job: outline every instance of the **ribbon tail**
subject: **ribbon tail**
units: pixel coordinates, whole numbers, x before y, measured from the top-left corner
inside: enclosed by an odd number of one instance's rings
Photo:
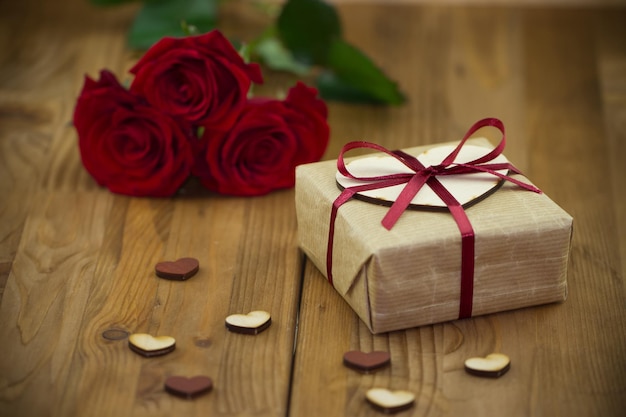
[[[403,189],[382,220],[381,223],[387,230],[391,230],[402,214],[407,208],[415,196],[427,181],[430,176],[421,175],[418,173],[412,177]]]
[[[516,167],[509,163],[480,165],[473,165],[461,163],[455,166],[466,168],[468,173],[482,172],[491,174],[501,179],[512,183],[526,190],[541,194],[543,194],[541,190],[531,184],[526,183],[508,175],[502,174],[496,171],[503,169],[507,169],[512,172],[518,174],[522,174]]]

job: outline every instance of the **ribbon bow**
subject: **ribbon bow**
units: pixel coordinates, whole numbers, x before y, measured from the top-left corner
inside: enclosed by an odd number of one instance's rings
[[[379,145],[362,141],[350,142],[343,147],[339,155],[337,163],[338,171],[343,175],[352,179],[367,182],[366,184],[345,188],[333,203],[331,211],[327,255],[327,280],[333,285],[332,266],[332,257],[335,221],[339,207],[351,199],[356,193],[398,185],[406,184],[380,223],[388,230],[391,229],[423,186],[428,185],[446,205],[458,226],[462,238],[461,275],[461,289],[459,318],[471,317],[472,311],[474,271],[474,231],[463,207],[436,177],[447,175],[458,175],[484,172],[513,183],[526,190],[541,193],[538,188],[499,172],[506,169],[510,172],[521,174],[519,170],[509,163],[488,163],[501,154],[506,144],[504,124],[497,118],[486,118],[477,122],[469,129],[455,149],[438,165],[426,167],[416,158],[399,150],[390,151]],[[376,150],[392,156],[414,172],[367,177],[358,177],[349,172],[344,161],[344,153],[357,148],[367,148]],[[495,127],[503,134],[498,145],[486,154],[469,162],[457,163],[455,159],[469,137],[479,129],[488,126]]]

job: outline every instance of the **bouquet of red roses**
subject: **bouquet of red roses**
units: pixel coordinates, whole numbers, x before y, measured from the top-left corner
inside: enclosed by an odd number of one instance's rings
[[[248,98],[247,94],[252,83],[263,83],[262,74],[258,64],[245,62],[224,36],[215,30],[203,35],[180,38],[164,38],[149,49],[131,70],[134,77],[129,89],[124,88],[110,71],[102,70],[98,82],[87,76],[74,111],[74,124],[78,134],[80,153],[84,167],[98,183],[113,192],[127,195],[161,197],[172,196],[191,175],[197,176],[206,188],[220,193],[236,195],[258,195],[294,185],[296,165],[319,160],[327,147],[329,136],[326,103],[317,97],[317,90],[299,82],[291,88],[284,100],[265,98]]]

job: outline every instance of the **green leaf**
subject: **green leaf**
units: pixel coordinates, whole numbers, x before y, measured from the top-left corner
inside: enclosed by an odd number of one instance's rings
[[[329,71],[324,71],[316,78],[315,83],[321,97],[326,100],[333,100],[351,103],[374,104],[385,104],[382,101],[375,98],[371,95],[348,84],[341,80],[333,73]]]
[[[287,0],[277,20],[277,27],[279,35],[283,43],[291,52],[295,59],[307,65],[324,65],[327,60],[328,51],[334,39],[341,38],[341,24],[339,16],[334,7],[321,0]]]
[[[327,67],[330,72],[323,73],[316,81],[322,97],[329,99],[386,104],[401,104],[405,101],[405,97],[399,90],[396,82],[389,79],[369,58],[356,48],[341,40],[335,40],[329,50]]]
[[[147,49],[164,36],[181,37],[186,35],[183,26],[197,28],[199,32],[203,33],[215,28],[217,8],[217,0],[151,0],[146,1],[136,18],[130,31],[128,41],[130,46],[135,49]]]
[[[303,76],[309,73],[310,67],[295,60],[293,56],[282,44],[276,37],[267,37],[256,44],[254,53],[259,56],[268,67],[275,70],[290,72],[300,76]]]
[[[91,3],[98,6],[110,6],[122,4],[131,2],[137,0],[90,0]]]

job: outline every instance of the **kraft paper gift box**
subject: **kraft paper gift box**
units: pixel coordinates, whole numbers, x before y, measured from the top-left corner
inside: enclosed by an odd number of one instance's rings
[[[370,196],[359,196],[364,200],[352,198],[337,209],[333,233],[329,235],[332,204],[342,192],[337,182],[346,178],[337,172],[337,161],[325,161],[298,166],[296,173],[296,203],[299,244],[306,255],[327,278],[329,239],[332,238],[331,258],[332,284],[373,333],[379,333],[565,300],[567,293],[567,270],[573,219],[546,195],[526,190],[515,184],[489,175],[480,180],[493,186],[482,198],[472,202],[472,186],[465,186],[463,175],[449,178],[461,181],[460,190],[469,193],[470,204],[464,210],[473,230],[473,274],[469,301],[471,313],[461,305],[462,245],[461,233],[455,220],[448,209],[426,210],[432,201],[404,210],[390,231],[380,223],[390,209],[387,205],[373,204],[372,200],[390,200],[385,189],[373,190]],[[442,147],[434,146],[410,148],[405,153],[415,156],[439,149],[447,152],[455,146]],[[485,139],[470,139],[466,146],[488,152],[494,147]],[[358,161],[384,160],[385,154],[345,159],[358,171]],[[512,178],[530,184],[529,179],[515,173]],[[426,185],[420,189],[417,198],[429,192],[434,195]],[[348,187],[359,183],[347,181]],[[382,167],[385,173],[396,172]]]

